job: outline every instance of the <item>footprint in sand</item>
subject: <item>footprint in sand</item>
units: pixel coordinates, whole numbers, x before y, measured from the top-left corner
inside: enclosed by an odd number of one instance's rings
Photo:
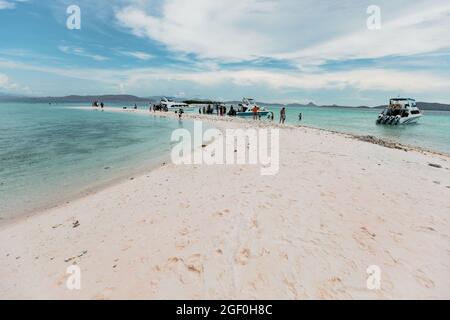
[[[251,256],[250,249],[246,248],[242,250],[241,250],[239,254],[236,256],[235,261],[241,265],[247,265],[248,262]]]
[[[258,229],[259,225],[259,223],[257,217],[258,216],[254,216],[251,220],[251,229]]]
[[[369,250],[370,253],[374,254],[375,252],[374,248],[371,246],[371,242],[375,240],[376,234],[370,232],[367,228],[363,227],[361,227],[361,229],[353,234],[353,239],[359,244],[360,248],[365,250]]]
[[[97,294],[94,298],[94,300],[110,300],[113,293],[114,293],[115,289],[116,288],[110,287],[112,288],[106,288],[104,291],[104,292]]]
[[[361,230],[372,239],[375,239],[376,235],[375,233],[368,232],[370,231],[365,227],[361,227]]]
[[[190,232],[191,231],[187,228],[184,228],[180,230],[179,233],[180,235],[185,236],[189,234]]]
[[[204,268],[202,260],[202,256],[200,254],[196,254],[191,256],[186,260],[185,264],[189,272],[198,273],[196,274],[200,275],[204,272]]]
[[[175,242],[175,248],[178,250],[182,250],[186,248],[190,243],[190,241],[189,240],[185,241],[184,240],[180,240]]]
[[[155,271],[160,272],[173,272],[178,275],[180,281],[184,284],[191,284],[197,282],[200,278],[204,272],[203,257],[199,254],[195,254],[185,259],[177,257],[173,257],[168,259],[166,264],[162,267],[158,266],[155,267]]]
[[[433,228],[429,226],[416,226],[418,225],[414,226],[411,228],[415,231],[422,232],[432,233],[430,232],[435,232],[437,231]]]
[[[416,270],[413,275],[417,282],[419,282],[423,287],[430,288],[430,289],[435,287],[435,283],[429,278],[427,276],[422,270]]]
[[[283,282],[288,290],[292,295],[294,299],[297,299],[298,297],[298,292],[296,288],[295,281],[293,281],[289,280],[285,275],[283,278]]]
[[[213,215],[216,217],[223,217],[224,215],[224,213],[222,212],[218,212]]]

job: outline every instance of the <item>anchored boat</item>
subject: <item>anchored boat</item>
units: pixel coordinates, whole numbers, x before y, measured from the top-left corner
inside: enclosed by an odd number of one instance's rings
[[[160,104],[163,110],[167,110],[168,111],[173,110],[177,110],[191,107],[187,104],[182,102],[178,102],[173,100],[168,99],[164,97],[161,100]]]
[[[410,98],[396,98],[390,100],[389,106],[378,116],[376,123],[386,125],[395,125],[410,124],[417,123],[423,115],[417,106],[416,101]]]
[[[254,99],[244,98],[243,97],[242,103],[238,106],[240,106],[239,110],[236,115],[238,116],[245,117],[252,117],[254,114],[253,108],[254,110],[255,106],[258,110],[257,112],[258,116],[266,116],[268,115],[270,111],[266,110],[264,107],[260,107],[255,103]]]

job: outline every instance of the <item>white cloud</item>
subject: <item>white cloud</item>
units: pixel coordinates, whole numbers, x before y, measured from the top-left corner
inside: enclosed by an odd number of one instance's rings
[[[25,86],[21,86],[14,82],[10,80],[10,78],[5,74],[0,73],[0,90],[7,93],[13,93],[30,94],[31,90],[27,87]]]
[[[140,60],[149,60],[153,58],[154,56],[150,54],[144,52],[138,51],[122,51],[121,54],[139,59]]]
[[[399,14],[397,18],[382,24],[381,30],[376,31],[365,29],[358,31],[290,53],[277,55],[278,58],[294,60],[301,64],[306,61],[319,63],[325,60],[342,60],[376,58],[392,56],[409,56],[437,51],[443,49],[450,48],[450,1],[443,2],[437,1],[434,5],[429,7],[415,6],[414,10],[406,10],[405,15]]]
[[[75,55],[92,59],[96,61],[104,61],[109,59],[109,58],[99,55],[93,54],[86,52],[83,48],[68,46],[59,46],[58,49],[63,53]]]
[[[16,2],[28,2],[28,0],[0,0],[0,10],[5,9],[11,9],[15,8],[16,4]]]
[[[11,91],[17,88],[18,87],[16,83],[11,82],[8,76],[0,73],[0,88],[7,91]]]
[[[213,1],[204,0],[188,1],[166,1],[163,6],[163,16],[159,17],[149,14],[138,6],[128,6],[117,12],[117,18],[122,25],[131,29],[136,35],[153,39],[163,43],[173,50],[181,52],[196,53],[204,57],[235,59],[236,58],[250,58],[267,44],[265,38],[251,29],[242,30],[243,25],[239,23],[245,14],[258,9],[263,15],[264,10],[268,11],[273,4],[269,1],[265,2],[254,0],[247,0],[231,3],[223,0]]]
[[[9,82],[9,80],[7,76],[3,74],[0,74],[0,88],[2,88],[6,87],[6,86]]]
[[[15,7],[15,4],[12,2],[11,2],[4,0],[0,0],[0,10],[5,9],[11,9]]]
[[[255,70],[247,69],[248,70],[230,71],[190,72],[173,72],[153,70],[133,70],[126,79],[129,86],[148,80],[188,81],[209,87],[232,83],[239,86],[251,86],[260,85],[269,87],[273,89],[296,89],[300,90],[339,89],[350,88],[360,90],[377,90],[386,91],[417,92],[450,90],[450,79],[423,72],[403,72],[391,70],[363,70],[317,73],[283,72]]]
[[[189,0],[166,0],[158,11],[147,1],[137,0],[117,11],[116,16],[120,24],[129,29],[136,35],[161,42],[172,51],[197,54],[201,58],[238,61],[260,58],[276,58],[292,60],[298,64],[320,64],[326,60],[343,60],[357,58],[377,58],[395,55],[409,55],[429,52],[450,47],[450,3],[446,0],[419,0],[414,2],[403,0],[392,1],[388,0],[377,1],[382,13],[382,29],[376,32],[366,29],[367,7],[372,3],[364,0],[359,2],[343,0],[338,3],[334,1],[260,0]]]
[[[80,80],[92,80],[92,74],[96,75],[95,80],[115,87],[128,88],[139,88],[144,84],[150,87],[155,83],[166,82],[187,82],[199,85],[205,88],[221,87],[227,84],[234,84],[242,87],[263,86],[278,90],[285,89],[310,90],[345,89],[389,91],[417,93],[450,91],[450,78],[436,75],[425,72],[388,70],[389,69],[365,70],[359,70],[307,73],[295,71],[283,72],[247,69],[231,71],[230,70],[206,71],[195,72],[191,71],[153,68],[127,69],[85,69],[59,68],[47,66],[40,66],[2,60],[0,58],[0,67],[18,70],[25,70],[52,74]]]

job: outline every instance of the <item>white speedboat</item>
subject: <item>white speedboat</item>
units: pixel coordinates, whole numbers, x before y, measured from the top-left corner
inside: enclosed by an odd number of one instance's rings
[[[270,112],[263,107],[259,107],[255,102],[253,99],[245,98],[243,98],[242,102],[239,106],[239,110],[236,115],[238,116],[245,117],[252,117],[254,114],[253,110],[255,107],[259,109],[258,110],[257,112],[258,116],[267,116]]]
[[[389,106],[378,116],[376,123],[378,124],[391,125],[395,125],[410,124],[417,123],[423,115],[417,106],[415,99],[405,98],[396,98],[390,100]]]
[[[191,107],[187,104],[182,102],[173,101],[164,97],[161,100],[160,104],[162,109],[165,110],[169,111],[172,110],[178,110],[183,108],[187,108]]]

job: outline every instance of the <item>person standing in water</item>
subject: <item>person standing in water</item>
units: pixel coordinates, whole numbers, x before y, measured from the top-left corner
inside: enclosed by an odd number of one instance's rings
[[[284,124],[286,120],[286,109],[287,108],[283,107],[280,112],[280,124]]]
[[[302,113],[299,113],[299,121],[302,121]]]

